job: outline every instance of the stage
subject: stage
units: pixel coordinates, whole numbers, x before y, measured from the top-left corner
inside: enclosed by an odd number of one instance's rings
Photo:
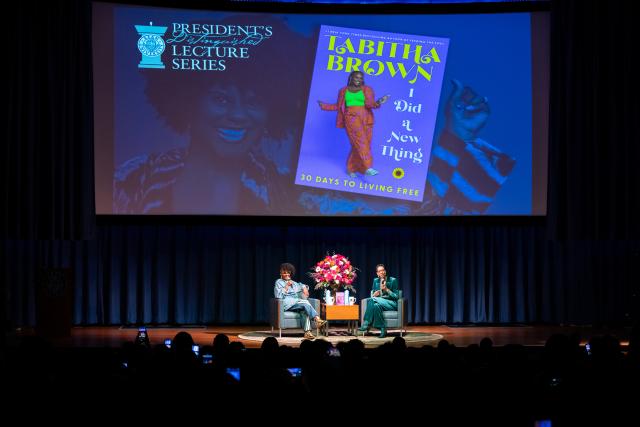
[[[427,326],[416,325],[407,327],[407,346],[437,345],[441,338],[458,347],[465,347],[472,344],[479,344],[483,338],[488,337],[493,341],[494,346],[503,346],[509,344],[518,344],[529,347],[543,347],[549,336],[556,334],[577,335],[584,345],[591,337],[609,334],[619,339],[626,350],[630,329],[621,327],[615,328],[584,326],[534,325],[484,326],[431,325]],[[211,345],[216,335],[223,333],[229,336],[231,341],[240,341],[247,348],[257,348],[261,346],[262,339],[243,339],[242,336],[260,335],[267,336],[272,332],[270,326],[263,325],[223,326],[207,326],[187,325],[180,327],[155,326],[147,325],[148,335],[152,345],[162,344],[166,338],[172,338],[180,331],[187,331],[198,345]],[[110,326],[106,327],[90,326],[79,326],[72,328],[70,337],[46,339],[56,347],[120,347],[124,342],[133,341],[137,333],[137,327],[129,326]],[[398,330],[390,330],[386,339],[378,339],[376,330],[372,329],[365,339],[365,347],[375,347],[400,335]],[[294,330],[284,330],[280,344],[297,347],[301,341],[301,333]],[[347,340],[355,337],[345,336],[343,328],[337,327],[331,330],[329,341],[335,343],[342,340]],[[15,336],[34,335],[32,329],[17,329]],[[429,336],[428,343],[419,337]],[[278,339],[277,328],[272,335]],[[412,340],[412,336],[419,338]]]

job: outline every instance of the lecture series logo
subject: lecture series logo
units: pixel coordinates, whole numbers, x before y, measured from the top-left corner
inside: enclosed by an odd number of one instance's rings
[[[138,68],[165,69],[165,64],[162,59],[164,52],[167,66],[173,70],[212,71],[224,71],[228,66],[227,62],[246,61],[250,58],[250,52],[264,42],[273,36],[273,26],[252,25],[184,23],[176,22],[172,23],[170,34],[166,36],[168,26],[156,25],[149,21],[149,25],[134,25],[138,34],[137,47],[141,55]]]
[[[166,45],[163,36],[165,35],[167,28],[166,26],[154,26],[151,21],[148,25],[134,25],[140,37],[137,42],[138,51],[141,53],[141,59],[138,65],[139,68],[149,68],[164,69],[165,65],[162,61],[161,55],[165,51]]]

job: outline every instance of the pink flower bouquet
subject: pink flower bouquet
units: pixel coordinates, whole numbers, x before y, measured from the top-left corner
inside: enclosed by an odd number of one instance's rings
[[[328,255],[316,264],[308,274],[316,281],[315,289],[330,289],[334,292],[342,288],[347,289],[351,292],[355,293],[355,289],[353,283],[357,276],[356,271],[358,270],[351,263],[348,258],[340,254]]]

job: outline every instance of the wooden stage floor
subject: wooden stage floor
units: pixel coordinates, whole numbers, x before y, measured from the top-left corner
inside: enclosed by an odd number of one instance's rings
[[[460,347],[465,347],[471,344],[478,344],[483,337],[490,337],[496,347],[508,344],[517,344],[536,347],[544,345],[548,337],[555,333],[570,334],[578,334],[584,344],[592,337],[610,334],[619,339],[623,347],[627,347],[630,328],[597,328],[589,326],[535,326],[531,325],[507,326],[458,326],[436,325],[424,326],[416,325],[407,327],[407,332],[422,332],[440,334],[450,343]],[[148,334],[152,345],[162,344],[166,338],[173,338],[178,331],[187,331],[192,335],[196,343],[201,345],[210,345],[217,334],[223,333],[228,335],[231,341],[240,341],[248,348],[260,347],[260,342],[240,339],[238,335],[252,331],[266,331],[271,329],[266,325],[242,326],[228,326],[148,327]],[[72,327],[71,337],[48,340],[56,347],[120,347],[123,343],[134,339],[137,333],[137,328],[112,326],[106,327],[90,327]],[[18,330],[16,335],[33,335],[33,330]]]

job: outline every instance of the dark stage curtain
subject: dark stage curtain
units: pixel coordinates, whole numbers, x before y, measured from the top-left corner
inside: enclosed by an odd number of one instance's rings
[[[5,72],[9,74],[9,82],[5,84],[5,142],[0,146],[2,163],[0,185],[3,200],[0,204],[0,236],[22,239],[80,239],[92,236],[95,222],[93,174],[93,120],[91,54],[91,3],[84,0],[57,0],[49,2],[18,1],[5,22]]]
[[[632,258],[639,248],[628,242],[553,242],[546,239],[544,227],[521,226],[359,227],[347,227],[153,226],[110,226],[98,227],[97,239],[72,242],[8,242],[4,267],[10,272],[5,279],[11,284],[11,317],[17,324],[33,324],[36,276],[41,267],[72,267],[75,279],[75,304],[74,321],[78,324],[173,323],[244,323],[267,322],[268,304],[281,261],[291,261],[298,269],[297,278],[311,284],[305,272],[326,253],[335,251],[347,255],[361,271],[357,281],[358,297],[368,294],[377,262],[385,263],[390,274],[398,278],[404,293],[410,302],[409,318],[411,322],[574,322],[578,323],[626,321],[632,310],[632,277],[638,278],[638,258]]]
[[[640,209],[640,175],[638,164],[640,160],[640,144],[636,125],[640,110],[637,100],[640,93],[640,85],[635,66],[631,66],[637,43],[635,16],[631,9],[632,3],[621,1],[552,1],[550,141],[548,212],[551,239],[640,239],[640,222],[637,218]]]
[[[243,323],[266,322],[268,301],[280,262],[289,261],[299,267],[298,279],[329,250],[345,254],[362,270],[357,283],[359,297],[368,292],[376,263],[384,262],[410,301],[410,322],[605,322],[637,320],[640,253],[637,215],[640,178],[638,143],[635,133],[637,83],[630,62],[634,50],[630,6],[623,2],[552,1],[552,73],[549,194],[549,215],[543,221],[502,219],[465,221],[397,221],[380,225],[334,226],[327,223],[306,227],[282,223],[262,226],[231,221],[227,226],[215,218],[149,222],[104,219],[96,227],[93,200],[93,169],[89,3],[79,0],[21,4],[13,32],[22,36],[10,44],[14,66],[10,67],[7,127],[3,174],[2,233],[6,235],[0,247],[0,274],[7,317],[15,325],[35,324],[36,276],[43,267],[70,267],[75,282],[74,322],[78,324],[171,323]]]

